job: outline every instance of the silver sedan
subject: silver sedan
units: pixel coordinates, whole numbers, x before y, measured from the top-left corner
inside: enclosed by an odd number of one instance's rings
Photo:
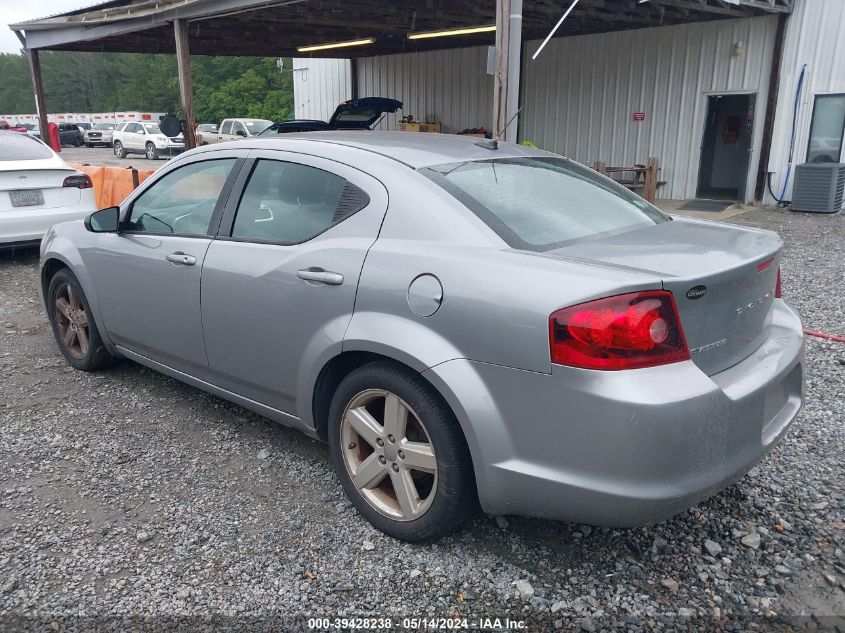
[[[41,242],[41,280],[45,304],[59,347],[70,365],[89,372],[126,357],[328,442],[339,480],[355,507],[377,528],[400,539],[421,540],[443,536],[480,508],[491,514],[520,514],[615,526],[637,525],[669,517],[741,478],[784,434],[802,404],[803,339],[800,318],[780,297],[781,240],[772,232],[668,216],[604,176],[560,156],[515,145],[433,134],[328,132],[223,144],[191,151],[168,163],[117,208],[101,210],[84,221],[56,225]]]

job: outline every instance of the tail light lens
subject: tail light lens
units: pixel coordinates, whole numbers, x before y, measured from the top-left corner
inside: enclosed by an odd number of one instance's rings
[[[552,363],[590,369],[618,370],[648,367],[688,360],[690,356],[672,293],[664,291],[646,291],[609,297],[561,309],[551,314],[549,322],[551,357]]]
[[[775,293],[775,298],[782,298],[781,272],[780,266],[778,267],[776,276]]]
[[[93,184],[89,176],[84,174],[79,174],[66,177],[63,182],[63,187],[72,187],[80,189],[85,189],[92,188]]]

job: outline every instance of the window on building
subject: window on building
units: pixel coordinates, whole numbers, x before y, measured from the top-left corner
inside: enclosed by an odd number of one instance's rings
[[[843,138],[845,131],[845,94],[831,94],[827,95],[817,95],[815,99],[807,155],[807,162],[817,163],[830,162],[836,163],[840,162]]]

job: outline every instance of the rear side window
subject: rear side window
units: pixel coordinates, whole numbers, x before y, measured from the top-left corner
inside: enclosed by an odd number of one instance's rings
[[[634,193],[585,167],[563,158],[509,158],[448,164],[420,170],[426,175],[449,192],[477,215],[511,247],[539,251],[550,250],[571,241],[611,232],[668,221],[668,217]]]
[[[52,154],[51,150],[40,141],[24,133],[6,132],[0,131],[0,160],[4,161],[27,160],[37,160],[51,158]]]
[[[222,128],[220,132],[222,134],[230,134],[232,130],[232,122],[230,121],[225,121],[222,126]]]
[[[239,204],[232,231],[233,238],[251,241],[292,244],[306,241],[320,234],[364,207],[370,202],[367,194],[338,175],[312,167],[294,163],[270,160],[260,160],[256,164]]]

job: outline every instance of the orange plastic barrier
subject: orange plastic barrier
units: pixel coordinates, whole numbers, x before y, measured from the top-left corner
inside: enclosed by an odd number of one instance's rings
[[[125,168],[94,166],[84,164],[70,163],[70,166],[88,175],[92,180],[96,203],[99,209],[120,205],[133,190],[153,174],[155,170],[139,170],[132,168]]]

